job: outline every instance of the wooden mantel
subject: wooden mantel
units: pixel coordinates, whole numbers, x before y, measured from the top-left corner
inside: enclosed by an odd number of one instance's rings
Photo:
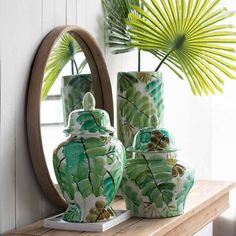
[[[20,236],[18,235],[27,236],[37,235],[44,236],[75,236],[79,235],[90,236],[94,235],[99,236],[109,236],[116,235],[129,236],[133,235],[138,236],[147,236],[151,235],[164,236],[189,236],[195,234],[206,225],[212,221],[229,207],[229,192],[235,185],[235,183],[231,182],[200,180],[196,182],[196,183],[188,197],[186,205],[185,213],[181,216],[163,219],[143,219],[134,217],[118,225],[113,228],[102,233],[96,233],[72,231],[63,231],[44,228],[42,226],[42,221],[39,221],[19,229],[5,235],[12,236]],[[116,199],[112,206],[116,209],[124,209],[125,205],[122,199]]]

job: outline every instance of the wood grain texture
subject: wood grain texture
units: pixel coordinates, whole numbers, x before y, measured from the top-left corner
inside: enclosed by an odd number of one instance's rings
[[[49,230],[49,231],[43,233],[42,221],[36,222],[35,224],[14,232],[7,235],[18,235],[22,233],[26,233],[29,235],[58,236],[62,235],[67,236],[83,235],[90,236],[110,236],[114,235],[119,236],[128,236],[132,235],[139,236],[149,236],[153,235],[162,236],[187,236],[192,235],[197,232],[210,222],[213,220],[229,207],[229,191],[236,186],[234,182],[210,181],[203,180],[197,182],[191,191],[188,198],[185,213],[181,216],[171,218],[159,219],[143,219],[134,217],[118,225],[113,228],[102,233],[96,233],[72,231]],[[114,208],[124,209],[124,201],[120,199],[113,203]]]

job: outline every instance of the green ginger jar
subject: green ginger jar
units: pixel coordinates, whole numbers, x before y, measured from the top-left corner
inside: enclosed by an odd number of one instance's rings
[[[76,222],[96,222],[109,219],[115,216],[115,213],[110,206],[113,199],[119,188],[122,177],[125,159],[125,149],[121,142],[116,138],[110,135],[114,130],[110,123],[109,115],[106,111],[99,109],[95,109],[95,99],[91,93],[86,93],[83,99],[83,109],[72,111],[69,117],[68,126],[64,132],[70,135],[66,141],[58,145],[53,154],[53,163],[56,176],[58,182],[62,193],[68,205],[63,218],[65,221]]]
[[[140,129],[135,136],[133,146],[126,149],[132,153],[133,157],[132,159],[127,159],[127,163],[124,172],[121,187],[126,204],[127,209],[131,210],[131,211],[134,216],[146,218],[160,218],[176,216],[183,214],[186,198],[194,182],[194,172],[184,164],[177,160],[177,151],[173,137],[165,128],[153,128],[149,127]]]

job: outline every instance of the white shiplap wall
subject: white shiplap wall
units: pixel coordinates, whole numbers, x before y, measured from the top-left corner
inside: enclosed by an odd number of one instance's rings
[[[7,231],[44,217],[52,213],[56,210],[46,199],[40,189],[32,170],[26,136],[25,115],[25,102],[28,78],[31,64],[37,48],[44,36],[57,25],[72,24],[77,24],[89,31],[97,40],[105,55],[112,83],[114,99],[116,94],[116,73],[119,71],[136,70],[136,61],[133,54],[115,56],[110,54],[110,50],[104,48],[103,14],[100,0],[0,0],[0,76],[1,80],[0,87],[0,158],[0,234]],[[166,94],[166,125],[171,128],[184,151],[181,156],[193,164],[199,177],[209,178],[211,171],[211,151],[210,100],[194,98],[185,84],[180,82],[167,73],[165,77],[166,84],[165,88]],[[143,70],[150,70],[150,61],[146,60],[147,67]],[[196,142],[200,148],[196,150]],[[198,114],[203,114],[199,119]]]
[[[32,169],[26,137],[25,114],[25,108],[27,84],[31,64],[38,46],[45,35],[56,26],[68,24],[78,24],[92,33],[97,39],[103,49],[103,32],[101,30],[99,18],[102,19],[102,10],[100,1],[88,0],[9,0],[4,1],[0,0],[0,76],[1,80],[0,87],[0,102],[1,114],[0,119],[1,123],[0,128],[1,135],[0,150],[0,234],[7,231],[44,217],[50,214],[56,210],[46,199],[40,189]]]

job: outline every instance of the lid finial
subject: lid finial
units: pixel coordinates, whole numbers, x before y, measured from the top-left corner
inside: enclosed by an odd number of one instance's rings
[[[84,111],[91,111],[95,110],[95,106],[96,104],[95,99],[92,93],[91,92],[87,92],[84,96],[83,99],[83,103],[82,101]]]

